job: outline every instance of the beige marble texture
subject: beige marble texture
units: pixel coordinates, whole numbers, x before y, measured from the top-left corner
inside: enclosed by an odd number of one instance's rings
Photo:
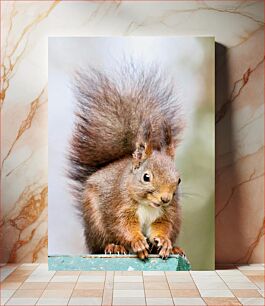
[[[263,128],[264,112],[263,106],[264,60],[264,16],[263,1],[241,1],[69,1],[1,1],[1,160],[2,185],[1,190],[1,253],[0,262],[47,262],[47,103],[47,36],[74,36],[141,35],[210,35],[216,37],[217,46],[216,153],[216,261],[220,263],[225,262],[247,263],[264,262],[264,221],[263,198],[264,166],[263,162],[264,146]]]

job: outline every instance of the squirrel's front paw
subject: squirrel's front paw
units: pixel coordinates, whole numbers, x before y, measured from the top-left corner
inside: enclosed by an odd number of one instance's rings
[[[133,251],[133,252],[137,253],[138,257],[141,259],[149,258],[148,257],[148,252],[149,246],[145,238],[143,236],[142,238],[138,238],[134,239],[131,243],[131,247]]]
[[[167,259],[171,253],[172,251],[172,244],[170,240],[171,239],[160,237],[155,237],[154,240],[157,244],[157,246],[160,250],[159,252],[159,256],[163,259]]]

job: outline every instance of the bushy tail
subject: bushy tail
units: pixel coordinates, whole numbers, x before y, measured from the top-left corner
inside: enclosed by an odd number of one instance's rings
[[[92,68],[77,73],[74,84],[74,89],[77,102],[75,123],[69,158],[71,163],[69,175],[72,180],[82,186],[87,177],[102,167],[110,163],[133,153],[138,134],[146,132],[146,125],[151,126],[153,146],[160,149],[166,136],[161,134],[165,124],[170,130],[170,134],[176,145],[179,141],[183,123],[177,96],[172,82],[158,71],[156,66],[145,68],[128,64],[112,75],[103,73]]]

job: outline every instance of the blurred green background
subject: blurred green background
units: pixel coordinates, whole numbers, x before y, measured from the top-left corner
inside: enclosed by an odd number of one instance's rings
[[[199,74],[203,80],[203,87],[192,115],[187,123],[187,136],[184,138],[186,142],[184,148],[179,150],[176,159],[176,163],[182,174],[183,182],[181,199],[183,215],[183,221],[182,228],[179,239],[179,244],[185,251],[191,263],[193,270],[205,270],[214,269],[215,265],[215,224],[214,219],[215,189],[215,119],[214,96],[214,39],[204,39],[198,38],[204,53],[204,58],[198,66],[192,66],[191,68],[195,74]]]

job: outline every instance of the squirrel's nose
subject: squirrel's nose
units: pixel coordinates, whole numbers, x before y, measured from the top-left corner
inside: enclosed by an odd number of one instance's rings
[[[166,204],[167,203],[168,203],[171,199],[170,195],[162,195],[161,197],[161,201]]]

